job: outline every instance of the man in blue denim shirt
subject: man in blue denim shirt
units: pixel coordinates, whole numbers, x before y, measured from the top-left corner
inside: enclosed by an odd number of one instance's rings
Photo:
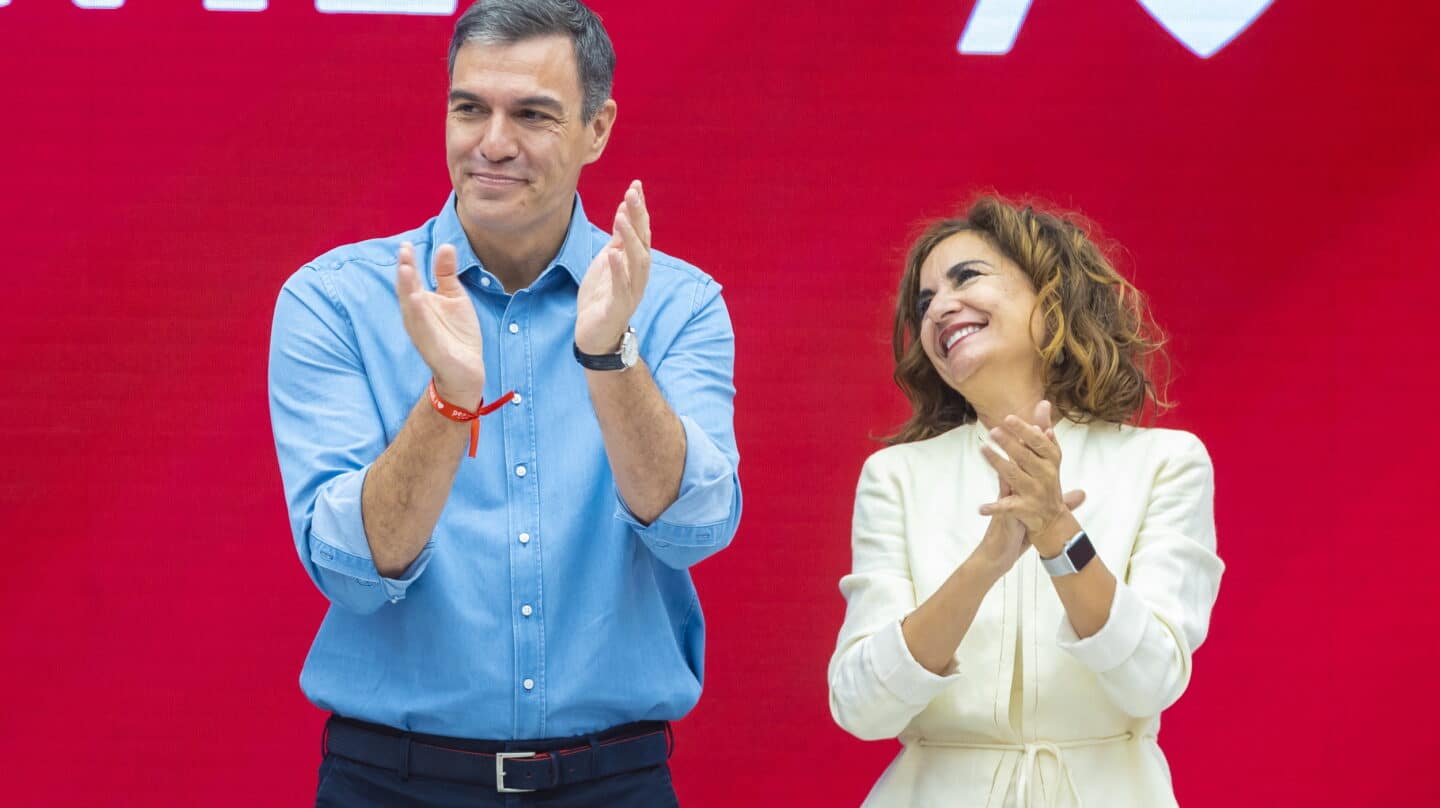
[[[690,264],[652,250],[644,189],[633,182],[604,230],[589,223],[576,191],[580,169],[601,156],[617,114],[610,92],[615,54],[597,17],[574,0],[493,0],[471,7],[457,22],[451,46],[446,145],[454,191],[437,217],[405,234],[339,247],[303,267],[283,286],[274,316],[269,373],[271,415],[295,542],[306,571],[331,603],[301,674],[301,687],[314,704],[331,712],[317,805],[518,804],[512,790],[540,789],[548,805],[673,805],[668,769],[669,727],[697,703],[702,682],[704,623],[688,568],[729,544],[742,510],[732,418],[733,335],[718,284]],[[469,424],[444,413],[474,410],[513,389],[514,398],[486,417],[473,448]]]

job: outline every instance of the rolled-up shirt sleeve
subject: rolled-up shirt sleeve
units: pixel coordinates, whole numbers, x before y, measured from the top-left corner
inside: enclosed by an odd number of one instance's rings
[[[733,429],[733,389],[734,339],[729,316],[716,283],[709,281],[698,290],[692,316],[652,370],[656,383],[682,425],[686,440],[686,454],[678,497],[648,526],[637,519],[616,492],[616,517],[629,525],[652,552],[665,564],[676,569],[689,567],[726,547],[733,538],[739,521],[742,501],[738,472],[739,457]]]
[[[1216,554],[1216,537],[1213,513],[1214,485],[1212,464],[1202,444],[1193,436],[1180,432],[1181,438],[1157,471],[1145,515],[1123,580],[1118,582],[1106,624],[1092,636],[1080,639],[1067,619],[1061,619],[1057,634],[1060,647],[1097,674],[1103,689],[1119,709],[1136,718],[1156,715],[1179,699],[1190,679],[1193,653],[1205,639],[1224,564]]]
[[[897,480],[887,470],[883,451],[866,460],[857,489],[852,530],[852,572],[841,579],[840,588],[847,602],[846,616],[828,669],[829,697],[832,718],[845,730],[865,741],[895,737],[940,693],[955,682],[961,673],[953,667],[941,676],[923,667],[913,656],[905,642],[901,628],[901,620],[917,607],[914,584],[909,572],[909,556]]]
[[[269,358],[269,401],[273,430],[293,536],[301,562],[314,583],[333,604],[361,613],[373,612],[388,602],[398,602],[427,566],[432,550],[430,542],[399,578],[386,578],[376,570],[363,524],[362,491],[369,468],[386,447],[385,433],[345,314],[321,272],[307,266],[290,279],[282,289],[276,304]]]

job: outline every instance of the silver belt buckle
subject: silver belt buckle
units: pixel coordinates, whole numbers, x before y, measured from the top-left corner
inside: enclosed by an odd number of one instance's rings
[[[535,791],[535,789],[513,788],[505,786],[505,777],[504,764],[505,760],[515,758],[533,758],[538,753],[532,752],[498,752],[495,760],[496,772],[496,791],[502,793],[526,793]]]

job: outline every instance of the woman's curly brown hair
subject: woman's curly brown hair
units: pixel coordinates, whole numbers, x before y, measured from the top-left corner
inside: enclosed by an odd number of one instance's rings
[[[996,196],[979,197],[963,218],[948,218],[930,223],[910,248],[900,284],[893,327],[894,379],[911,403],[912,415],[886,442],[896,444],[926,439],[977,419],[975,408],[941,379],[919,341],[921,322],[916,306],[922,266],[939,243],[959,233],[975,232],[1022,269],[1036,291],[1044,326],[1044,342],[1036,347],[1043,361],[1045,395],[1061,416],[1080,423],[1093,420],[1124,422],[1139,418],[1148,403],[1156,413],[1172,406],[1156,381],[1156,369],[1170,366],[1163,348],[1166,338],[1151,318],[1143,295],[1117,271],[1080,225],[1078,218],[1018,207]]]

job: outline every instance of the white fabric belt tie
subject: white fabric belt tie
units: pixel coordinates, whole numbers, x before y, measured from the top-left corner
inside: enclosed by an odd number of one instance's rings
[[[1023,757],[1017,775],[1012,773],[1012,780],[1018,776],[1017,793],[1017,805],[1021,808],[1030,808],[1030,784],[1032,772],[1038,773],[1039,759],[1043,753],[1053,756],[1075,801],[1075,806],[1082,806],[1081,799],[1061,750],[1128,742],[1136,738],[1135,732],[1127,732],[1112,736],[1061,741],[1036,741],[1019,744],[954,742],[925,739],[916,739],[916,744],[923,746],[1021,753]],[[1060,793],[1058,787],[1049,805],[1055,806]]]

